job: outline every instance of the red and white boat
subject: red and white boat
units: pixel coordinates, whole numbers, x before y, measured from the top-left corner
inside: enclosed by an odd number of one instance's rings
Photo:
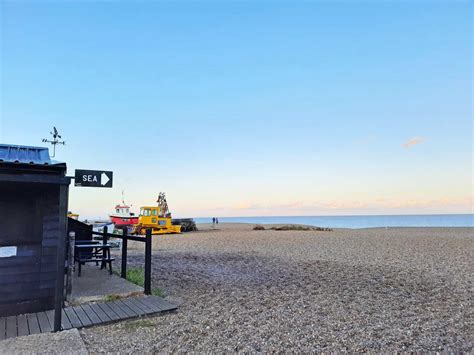
[[[123,193],[122,195],[122,203],[115,206],[115,213],[111,214],[110,217],[112,222],[116,226],[129,226],[134,224],[138,224],[138,219],[139,217],[134,214],[135,213],[130,212],[130,206],[126,205],[123,198]]]

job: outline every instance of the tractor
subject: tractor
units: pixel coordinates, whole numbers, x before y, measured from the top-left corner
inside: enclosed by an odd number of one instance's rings
[[[171,217],[166,200],[165,193],[160,192],[157,202],[159,206],[149,206],[141,207],[138,222],[138,224],[134,225],[132,229],[132,234],[145,234],[145,231],[150,228],[152,230],[152,234],[162,234],[181,233],[181,225],[173,225]]]

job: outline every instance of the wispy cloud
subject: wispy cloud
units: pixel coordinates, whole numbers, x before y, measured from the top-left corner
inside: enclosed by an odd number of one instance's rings
[[[415,137],[411,138],[406,142],[403,144],[401,145],[405,148],[410,148],[421,143],[425,140],[423,137]]]

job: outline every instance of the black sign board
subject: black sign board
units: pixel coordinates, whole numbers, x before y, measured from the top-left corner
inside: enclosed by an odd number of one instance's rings
[[[75,170],[75,186],[88,187],[94,187],[111,188],[113,180],[113,172],[109,171],[82,170]]]

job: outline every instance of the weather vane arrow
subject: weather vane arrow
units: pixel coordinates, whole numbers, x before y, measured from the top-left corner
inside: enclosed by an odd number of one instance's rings
[[[50,132],[50,133],[53,137],[52,141],[45,138],[42,139],[42,142],[47,143],[51,143],[53,146],[53,153],[52,157],[56,157],[55,156],[56,145],[61,144],[61,145],[65,145],[66,142],[63,140],[61,140],[62,138],[58,131],[56,127],[53,127],[53,131]]]

